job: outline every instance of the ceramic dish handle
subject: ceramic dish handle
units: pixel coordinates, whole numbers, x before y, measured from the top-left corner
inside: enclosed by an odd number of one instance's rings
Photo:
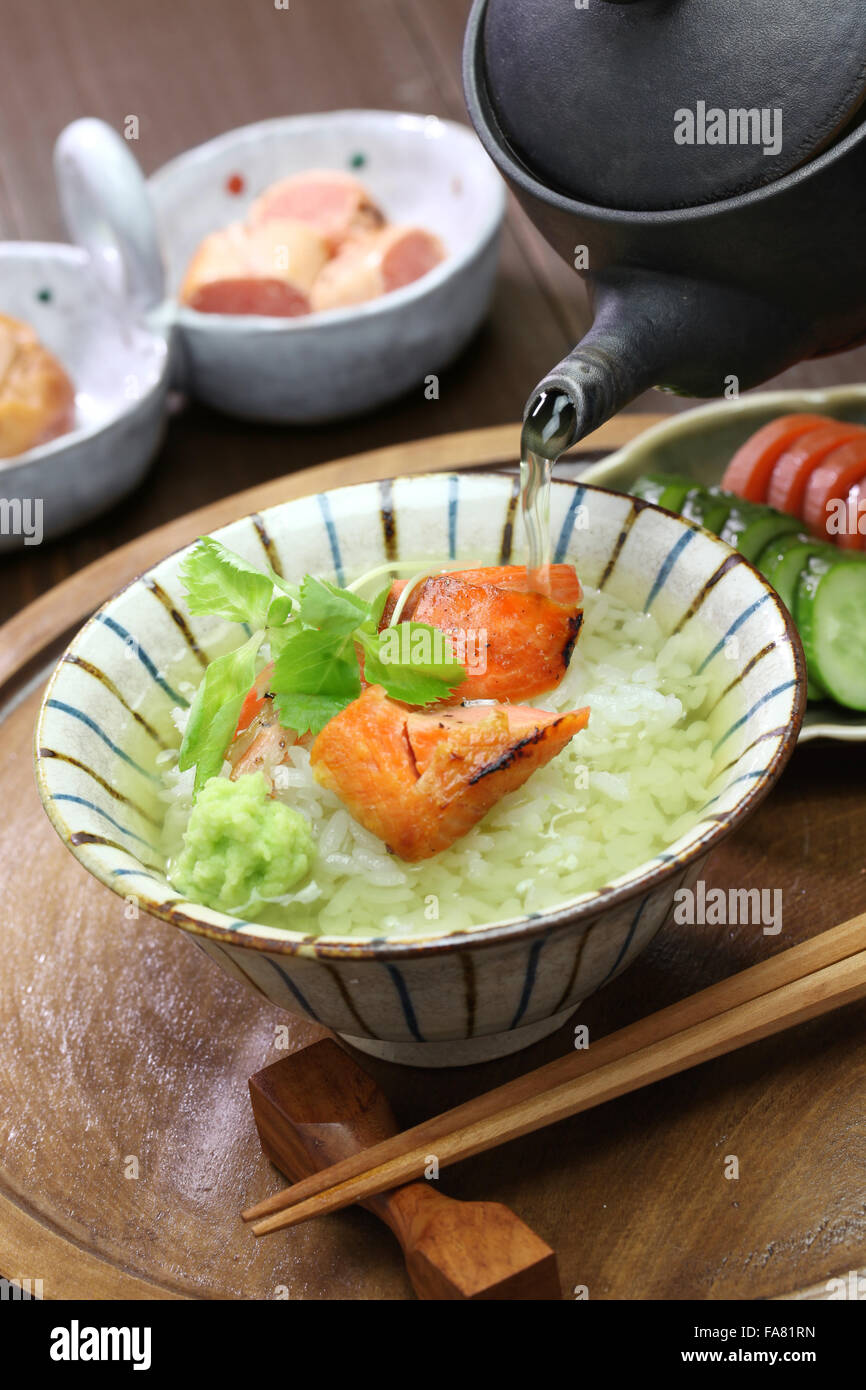
[[[112,294],[141,318],[163,301],[165,290],[165,277],[154,215],[142,170],[125,141],[111,126],[95,118],[80,118],[65,128],[57,140],[54,153],[55,176],[65,224],[72,239],[90,253],[95,271]]]

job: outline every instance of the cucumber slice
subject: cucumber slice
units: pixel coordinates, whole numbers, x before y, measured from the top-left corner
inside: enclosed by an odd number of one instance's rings
[[[755,562],[756,568],[768,579],[772,568],[782,560],[789,550],[793,547],[814,540],[804,530],[796,533],[786,533],[771,540],[758,556]]]
[[[851,709],[866,710],[866,554],[840,552],[834,545],[803,533],[801,521],[767,506],[741,499],[717,487],[702,488],[691,479],[672,474],[652,474],[638,480],[631,493],[680,514],[714,532],[758,567],[794,616],[806,651],[809,700],[833,699]]]
[[[630,489],[632,494],[648,502],[663,506],[661,499],[665,491],[675,486],[682,487],[684,496],[695,485],[693,480],[673,474],[658,473],[644,476],[637,480]],[[679,508],[670,508],[675,511]]]
[[[715,494],[704,488],[693,486],[688,493],[681,507],[683,516],[717,535],[721,532],[734,503],[733,497],[727,497],[719,493]]]
[[[660,497],[658,505],[676,513],[680,513],[692,485],[688,480],[674,479],[663,491]]]
[[[743,556],[754,563],[770,542],[787,534],[799,533],[803,527],[801,521],[797,518],[780,513],[770,508],[762,508],[760,515],[750,518],[739,532],[737,539],[737,547]]]
[[[811,538],[798,536],[789,537],[793,542],[776,561],[762,571],[793,617],[800,576],[813,555],[821,555],[823,548],[821,543]],[[772,546],[779,546],[778,539]]]
[[[802,569],[813,555],[827,554],[831,547],[803,533],[792,533],[772,541],[761,553],[756,564],[792,614],[796,605],[796,594]],[[806,694],[811,701],[826,699],[828,694],[807,662],[808,689]]]
[[[739,537],[751,521],[759,517],[763,509],[760,505],[736,498],[733,504],[720,533],[721,538],[734,548],[738,548]]]
[[[795,613],[809,667],[830,696],[845,707],[866,712],[866,565],[850,559],[832,559],[822,554],[810,557],[799,579],[795,602]]]

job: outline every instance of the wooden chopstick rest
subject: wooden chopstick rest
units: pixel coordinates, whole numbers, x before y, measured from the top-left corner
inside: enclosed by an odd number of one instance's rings
[[[374,1162],[384,1162],[402,1152],[407,1134],[431,1147],[454,1129],[546,1091],[649,1044],[687,1028],[758,995],[780,987],[834,961],[841,960],[866,946],[866,913],[723,980],[592,1044],[589,1049],[572,1053],[448,1111],[380,1145],[370,1154],[364,1153],[342,1163],[338,1173],[319,1172],[307,1180],[275,1194],[245,1211],[244,1220],[257,1220],[280,1211],[339,1182],[362,1173]]]
[[[397,1182],[409,1181],[419,1170],[419,1153],[435,1152],[441,1166],[488,1149],[550,1123],[850,1002],[866,994],[866,990],[866,916],[860,916],[599,1041],[587,1053],[570,1055],[404,1133],[280,1193],[246,1214],[259,1218],[267,1204],[271,1213],[252,1227],[259,1236],[358,1200]]]
[[[365,1199],[363,1205],[387,1224],[402,1245],[409,1277],[419,1298],[429,1300],[560,1300],[561,1293],[555,1253],[505,1205],[492,1202],[460,1202],[441,1193],[434,1182],[415,1182]],[[252,1075],[249,1082],[251,1102],[263,1150],[269,1159],[287,1176],[297,1179],[364,1149],[399,1131],[387,1100],[369,1075],[333,1041],[325,1038]]]

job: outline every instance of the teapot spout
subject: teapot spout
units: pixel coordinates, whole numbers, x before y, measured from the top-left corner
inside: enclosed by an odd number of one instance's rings
[[[552,455],[542,440],[532,440],[533,420],[550,419],[550,401],[558,402],[558,429],[553,444],[560,453],[598,428],[651,386],[699,397],[726,396],[733,397],[807,356],[812,348],[809,329],[786,310],[748,293],[680,277],[622,269],[588,277],[595,318],[587,335],[538,385],[528,401],[523,417],[530,446]]]

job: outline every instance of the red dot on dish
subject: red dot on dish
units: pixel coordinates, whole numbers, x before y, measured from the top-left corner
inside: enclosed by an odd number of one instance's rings
[[[245,179],[239,174],[236,173],[229,176],[226,181],[226,188],[229,193],[233,195],[240,195],[245,190]]]

